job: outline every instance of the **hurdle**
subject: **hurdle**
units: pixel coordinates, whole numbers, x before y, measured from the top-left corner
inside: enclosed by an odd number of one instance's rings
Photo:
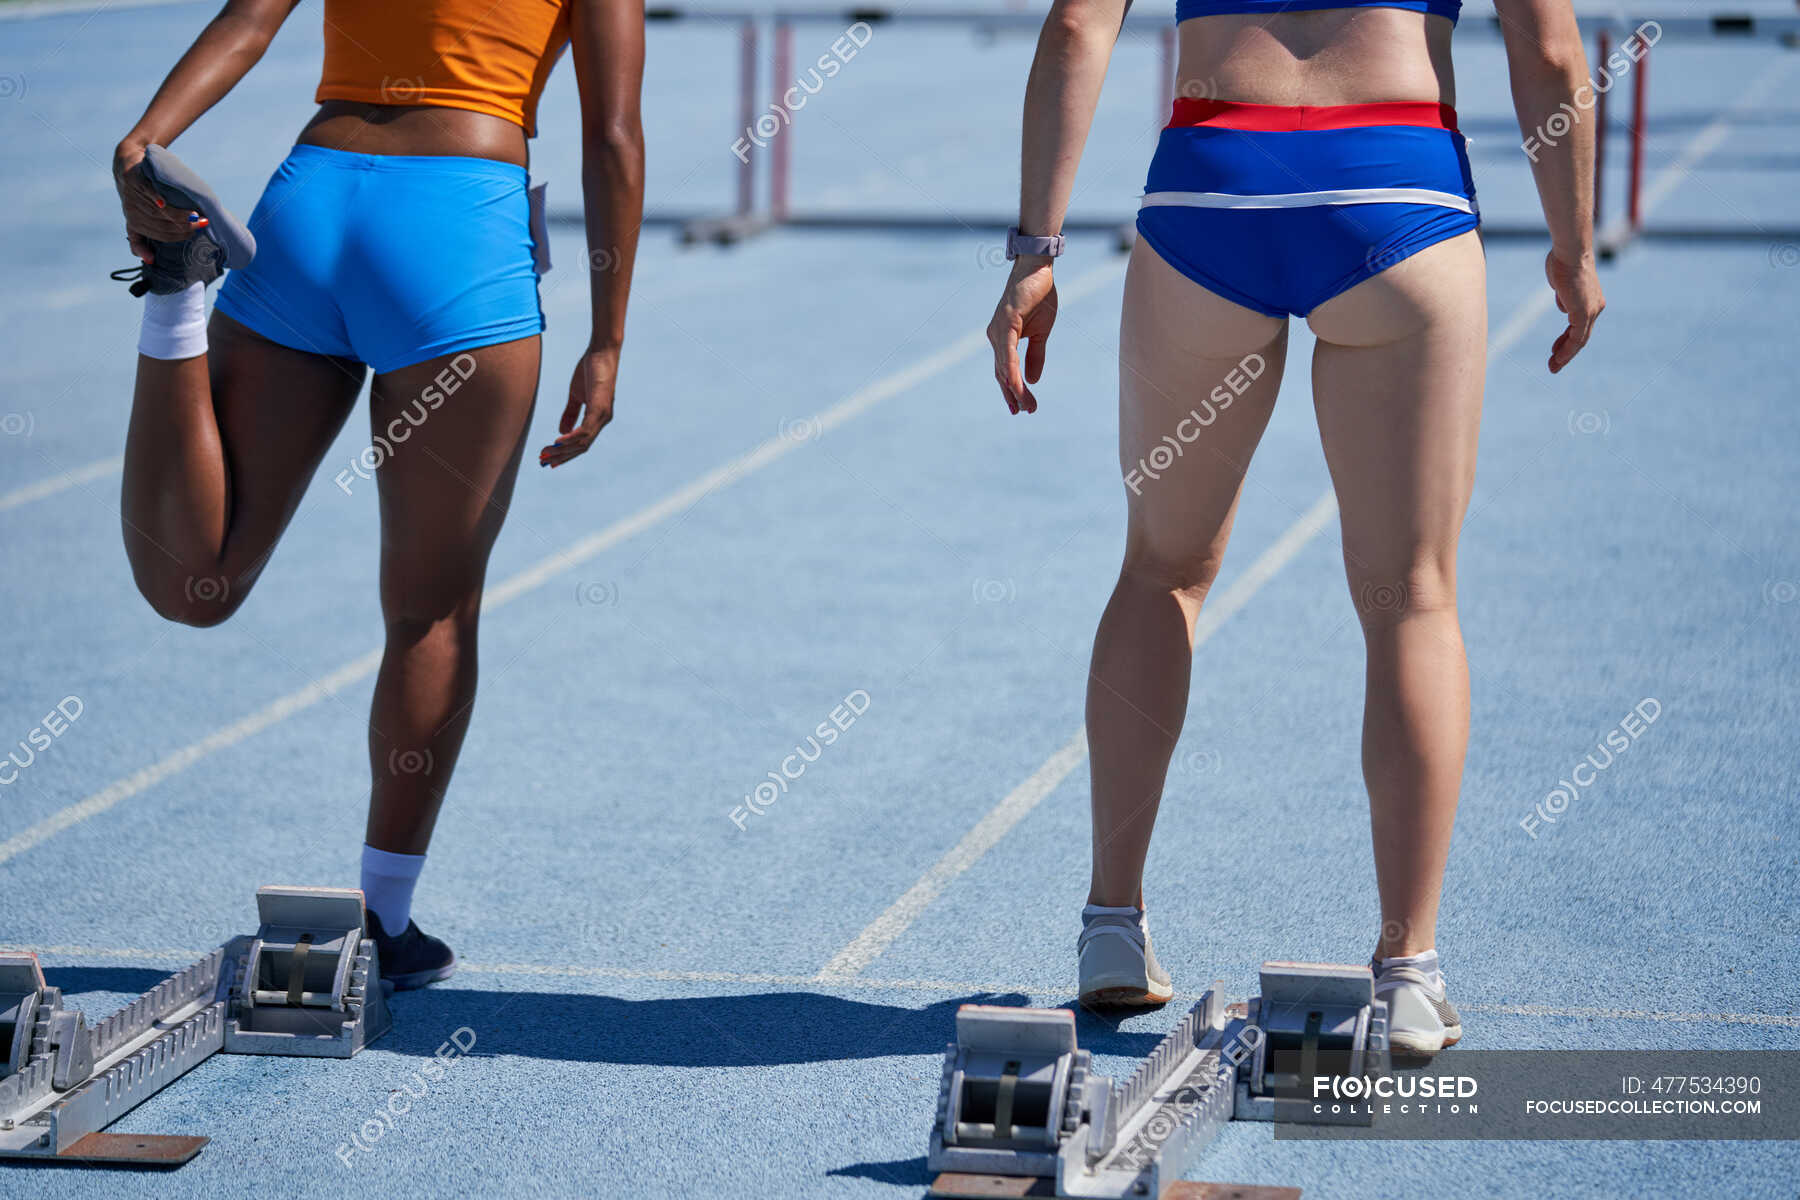
[[[1651,51],[1656,42],[1647,35],[1646,22],[1633,29],[1622,42],[1616,55],[1612,43],[1613,28],[1603,25],[1596,31],[1596,55],[1593,69],[1597,82],[1590,87],[1595,124],[1593,212],[1597,256],[1602,262],[1612,261],[1625,244],[1643,234],[1642,197],[1643,162],[1648,122],[1646,100]],[[1631,83],[1631,106],[1627,129],[1629,135],[1625,213],[1619,221],[1609,224],[1605,221],[1604,182],[1608,128],[1608,96],[1624,73],[1629,72]]]
[[[644,223],[675,228],[682,243],[734,245],[775,229],[933,233],[1002,230],[1017,218],[1011,211],[841,212],[810,205],[794,179],[794,139],[804,133],[794,74],[796,29],[811,26],[835,27],[840,35],[858,27],[966,30],[972,37],[1033,36],[1042,25],[1042,13],[935,8],[831,7],[779,9],[773,12],[660,6],[646,9],[646,20],[660,24],[698,21],[737,27],[734,149],[762,122],[772,135],[724,156],[732,173],[735,204],[730,213],[698,214],[651,210]],[[1800,16],[1717,14],[1659,18],[1609,14],[1578,17],[1584,40],[1592,35],[1597,50],[1591,114],[1596,123],[1595,218],[1599,256],[1609,259],[1638,238],[1693,240],[1793,240],[1793,231],[1728,227],[1646,227],[1642,205],[1644,165],[1648,144],[1648,63],[1651,47],[1665,42],[1725,38],[1740,41],[1770,40],[1790,49],[1800,45]],[[1133,11],[1121,24],[1120,38],[1154,39],[1158,66],[1146,99],[1147,123],[1165,124],[1174,99],[1177,52],[1176,26],[1168,15]],[[1607,104],[1610,91],[1629,73],[1629,111],[1625,121],[1626,184],[1624,212],[1610,223],[1604,219],[1602,182],[1610,121],[1618,106]],[[1064,233],[1113,233],[1118,250],[1128,250],[1136,236],[1130,215],[1073,218],[1064,222]],[[1489,240],[1545,240],[1542,223],[1485,221],[1482,235]],[[1500,37],[1499,19],[1464,19],[1457,32],[1460,39]],[[558,215],[557,224],[579,224],[579,217]],[[1625,71],[1606,67],[1614,59],[1629,64]],[[759,116],[758,96],[768,98]]]

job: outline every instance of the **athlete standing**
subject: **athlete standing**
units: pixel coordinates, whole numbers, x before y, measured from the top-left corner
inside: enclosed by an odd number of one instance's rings
[[[123,536],[138,588],[160,615],[199,627],[223,622],[247,597],[372,370],[371,431],[397,449],[375,472],[381,511],[380,591],[387,636],[368,728],[372,786],[361,877],[385,978],[405,989],[449,976],[456,956],[411,920],[412,894],[470,717],[476,689],[478,616],[488,556],[505,518],[537,394],[542,323],[527,179],[527,144],[546,77],[571,44],[582,107],[583,183],[592,294],[592,335],[573,372],[559,438],[539,458],[553,468],[583,453],[610,420],[643,195],[643,6],[618,0],[327,0],[320,104],[248,222],[257,249],[216,203],[188,207],[206,189],[166,148],[254,67],[298,0],[229,0],[169,75],[115,155],[114,171],[147,296],[123,481]],[[207,325],[203,288],[217,273],[217,246],[232,268]]]
[[[1093,778],[1093,873],[1079,946],[1081,1000],[1091,1005],[1164,1003],[1173,993],[1145,927],[1142,882],[1151,831],[1189,695],[1193,626],[1224,553],[1245,470],[1269,418],[1283,372],[1289,315],[1304,316],[1317,337],[1311,376],[1317,419],[1340,510],[1344,559],[1368,654],[1361,759],[1370,802],[1382,922],[1372,963],[1397,1051],[1431,1055],[1462,1035],[1438,965],[1435,924],[1469,731],[1467,667],[1456,610],[1456,541],[1472,488],[1485,363],[1485,271],[1472,178],[1457,122],[1449,43],[1461,0],[1177,0],[1180,55],[1175,108],[1151,164],[1125,289],[1120,342],[1120,458],[1127,471],[1177,428],[1189,447],[1159,479],[1131,489],[1124,565],[1096,636],[1086,708]],[[1074,176],[1127,0],[1056,0],[1041,36],[1025,99],[1020,225],[1009,243],[1018,257],[989,330],[1001,390],[1012,412],[1032,412],[1056,307],[1052,267]],[[1604,305],[1593,259],[1593,127],[1584,121],[1532,163],[1552,246],[1545,270],[1568,322],[1549,354],[1553,373],[1579,352]],[[1497,0],[1519,124],[1527,132],[1573,101],[1588,72],[1570,0]],[[1218,385],[1255,377],[1211,422],[1188,420]]]

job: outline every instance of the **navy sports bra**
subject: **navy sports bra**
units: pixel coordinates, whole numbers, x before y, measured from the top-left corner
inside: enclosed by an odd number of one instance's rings
[[[1176,13],[1178,22],[1196,17],[1226,14],[1266,14],[1360,7],[1381,7],[1405,9],[1445,17],[1454,25],[1460,12],[1461,0],[1177,0]]]

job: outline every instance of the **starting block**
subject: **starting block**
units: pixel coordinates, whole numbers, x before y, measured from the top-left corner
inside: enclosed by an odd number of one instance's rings
[[[1073,1011],[964,1005],[956,1016],[957,1041],[947,1047],[927,1167],[938,1173],[930,1194],[943,1197],[1047,1196],[1093,1198],[1202,1196],[1207,1185],[1178,1183],[1184,1169],[1230,1119],[1368,1124],[1370,1117],[1316,1115],[1311,1086],[1314,1077],[1379,1075],[1388,1072],[1387,1004],[1375,998],[1373,976],[1367,967],[1271,962],[1262,965],[1259,996],[1228,1008],[1217,981],[1122,1086],[1092,1073],[1090,1052],[1077,1048]],[[1227,1194],[1245,1197],[1298,1197],[1295,1189],[1239,1188]]]
[[[208,1138],[104,1134],[103,1129],[216,1052],[348,1058],[391,1028],[375,945],[366,935],[362,893],[355,890],[265,886],[256,893],[260,925],[256,935],[233,938],[90,1028],[81,1013],[63,1008],[61,989],[47,986],[35,953],[0,953],[0,1158],[147,1166],[177,1166],[194,1158]]]

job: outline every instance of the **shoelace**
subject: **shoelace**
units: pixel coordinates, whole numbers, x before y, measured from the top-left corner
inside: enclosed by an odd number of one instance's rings
[[[109,278],[118,281],[131,281],[130,294],[139,298],[149,290],[150,284],[147,277],[148,267],[141,262],[134,266],[111,271]]]

